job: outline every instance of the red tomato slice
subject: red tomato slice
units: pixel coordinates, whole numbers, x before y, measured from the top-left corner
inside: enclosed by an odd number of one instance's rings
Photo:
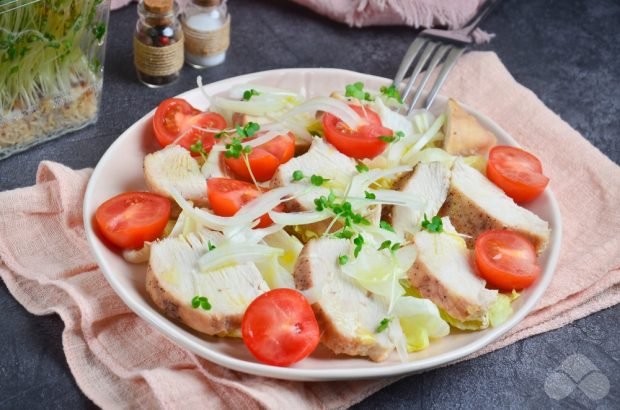
[[[323,115],[322,121],[326,140],[331,143],[334,147],[347,156],[358,159],[369,158],[373,158],[381,154],[386,148],[388,143],[378,138],[381,136],[391,136],[394,132],[388,128],[383,127],[379,115],[370,109],[365,107],[351,105],[349,106],[368,122],[355,130],[351,129],[338,118],[331,114],[327,113]]]
[[[100,231],[106,240],[123,249],[137,249],[142,247],[145,241],[153,241],[161,235],[168,221],[171,211],[171,202],[166,198],[149,192],[128,192],[116,196],[108,200],[99,206],[95,214],[95,220]]]
[[[300,292],[292,289],[281,288],[269,291],[256,298],[248,307],[243,317],[242,324],[242,335],[244,342],[250,351],[259,361],[276,366],[288,366],[303,359],[312,353],[318,345],[320,338],[319,326],[310,304]]]
[[[549,181],[549,179],[542,172],[542,166],[539,160],[533,155],[519,148],[507,146],[496,146],[490,150],[487,166],[487,177],[518,203],[522,203],[530,201],[536,198],[543,192]]]
[[[286,135],[280,135],[266,143],[254,148],[248,156],[248,160],[253,174],[257,181],[262,182],[270,180],[273,176],[280,165],[287,162],[293,157],[295,150],[295,137],[291,132]],[[239,178],[245,181],[252,181],[251,176],[243,156],[236,158],[232,157],[228,158],[224,157],[224,161],[234,174]],[[243,141],[250,141],[256,137],[243,139]]]
[[[220,114],[212,112],[202,112],[196,109],[183,99],[175,98],[171,98],[161,102],[157,109],[153,118],[153,124],[156,137],[162,148],[176,141],[178,145],[188,149],[199,140],[202,141],[203,147],[207,153],[215,143],[215,133],[192,129],[193,126],[221,130],[226,128],[226,121]],[[192,155],[199,155],[197,152]]]
[[[524,236],[516,232],[508,230],[492,230],[479,235],[475,243],[475,262],[480,276],[486,280],[489,286],[504,291],[519,290],[530,286],[540,275],[541,269],[537,261],[535,248],[531,242]]]
[[[234,216],[244,205],[258,197],[260,193],[256,186],[247,182],[225,178],[211,178],[207,180],[207,193],[209,202],[212,209],[215,214],[221,216]],[[261,217],[257,228],[264,228],[273,224],[273,222],[267,213]],[[274,209],[281,212],[285,209],[284,208],[282,204]]]

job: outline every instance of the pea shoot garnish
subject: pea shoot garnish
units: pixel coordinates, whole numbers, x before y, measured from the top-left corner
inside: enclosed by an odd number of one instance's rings
[[[392,98],[396,100],[399,104],[403,104],[403,101],[400,94],[395,85],[391,84],[389,87],[383,86],[380,88],[380,92],[385,96],[388,98]]]
[[[208,241],[208,251],[210,251],[216,249],[216,246],[211,243],[211,241]]]
[[[254,89],[252,89],[244,91],[243,96],[243,100],[245,101],[249,101],[252,97],[253,96],[257,96],[261,94],[256,90]]]
[[[443,224],[442,219],[438,216],[433,216],[430,222],[427,218],[426,214],[424,214],[424,219],[421,223],[422,228],[427,230],[428,232],[435,233],[439,233],[443,232]]]
[[[212,307],[208,300],[208,298],[203,296],[196,296],[192,299],[191,304],[194,309],[196,309],[200,307],[204,310],[211,310]]]
[[[368,172],[369,170],[368,166],[362,163],[356,165],[356,169],[359,173]]]
[[[392,319],[390,318],[383,318],[380,323],[377,327],[375,331],[376,333],[380,333],[386,330],[388,327]]]
[[[381,220],[379,225],[381,229],[383,229],[391,232],[395,232],[395,231],[391,224],[384,220]]]
[[[341,255],[338,257],[338,261],[339,265],[344,265],[348,262],[348,258],[349,259],[347,255]]]
[[[229,134],[227,132],[223,131],[219,132],[214,135],[214,138],[219,139],[223,138],[221,137],[225,137]]]
[[[353,84],[346,85],[345,90],[345,96],[355,98],[359,100],[373,101],[374,99],[369,93],[364,91],[364,84],[361,82],[357,82]]]

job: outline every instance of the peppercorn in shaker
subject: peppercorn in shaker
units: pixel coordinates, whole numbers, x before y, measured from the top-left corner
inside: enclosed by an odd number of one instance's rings
[[[139,17],[133,42],[134,48],[134,61],[139,81],[150,87],[159,87],[173,82],[178,79],[183,63],[183,34],[178,19],[178,8],[174,0],[141,0],[138,5],[138,13]]]
[[[227,12],[226,0],[192,0],[186,7],[181,19],[183,29],[185,37],[185,62],[196,68],[203,68],[218,65],[224,61],[230,41],[230,16]]]

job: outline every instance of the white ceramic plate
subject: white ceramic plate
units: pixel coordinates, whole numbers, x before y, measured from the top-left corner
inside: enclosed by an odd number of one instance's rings
[[[115,291],[132,310],[176,343],[213,362],[232,369],[253,374],[292,380],[331,380],[373,378],[411,373],[440,366],[468,355],[484,347],[511,329],[527,315],[541,297],[555,270],[560,248],[561,222],[557,203],[548,188],[542,196],[527,207],[551,224],[552,233],[549,247],[539,260],[544,268],[541,278],[513,303],[515,311],[508,321],[499,327],[477,332],[459,332],[453,330],[449,336],[432,342],[428,349],[410,355],[408,362],[401,362],[395,353],[379,364],[366,359],[337,356],[320,346],[308,359],[287,368],[270,366],[256,362],[240,339],[220,338],[202,335],[163,316],[150,301],[145,290],[145,266],[127,264],[121,256],[104,245],[93,231],[92,218],[98,206],[109,198],[124,191],[146,190],[142,171],[143,157],[159,148],[153,137],[150,112],[124,132],[106,152],[92,174],[84,199],[84,221],[89,243],[105,276]],[[283,69],[250,74],[221,81],[205,86],[210,95],[225,93],[233,86],[246,83],[253,83],[295,90],[306,96],[327,95],[332,91],[343,89],[345,84],[361,81],[373,90],[390,83],[388,79],[337,69]],[[464,107],[497,135],[500,144],[518,145],[511,137],[495,123],[469,107]],[[198,108],[206,108],[207,103],[197,88],[180,95]],[[441,97],[434,106],[443,111],[446,99]]]

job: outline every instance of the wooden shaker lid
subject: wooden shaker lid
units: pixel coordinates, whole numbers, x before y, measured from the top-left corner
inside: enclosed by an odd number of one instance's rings
[[[170,13],[173,9],[173,0],[144,0],[144,8],[149,12],[157,14],[166,14]]]

